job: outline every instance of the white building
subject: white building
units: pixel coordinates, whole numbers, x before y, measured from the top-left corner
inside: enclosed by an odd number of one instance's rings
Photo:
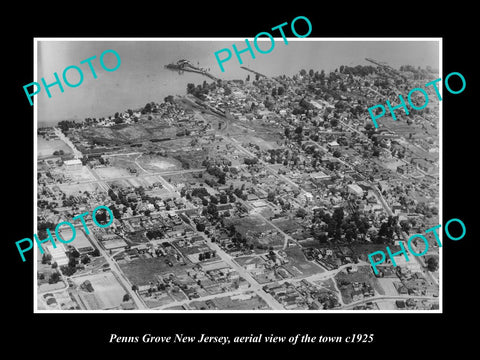
[[[45,244],[45,248],[49,254],[51,254],[53,262],[56,262],[58,266],[67,265],[69,261],[69,260],[65,252],[65,249],[62,243],[58,242],[56,242],[56,247],[55,249],[51,243]]]
[[[65,167],[69,170],[79,170],[82,168],[82,164],[81,160],[77,159],[71,159],[73,160],[68,160],[64,161],[64,163]]]
[[[361,187],[356,184],[348,184],[347,187],[349,192],[354,194],[358,196],[359,197],[363,196],[363,191]]]

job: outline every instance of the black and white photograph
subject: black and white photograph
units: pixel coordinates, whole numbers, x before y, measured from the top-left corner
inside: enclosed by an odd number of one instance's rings
[[[262,9],[245,3],[137,4],[85,4],[82,12],[36,3],[15,14],[18,26],[3,24],[5,73],[3,121],[4,247],[3,295],[6,351],[32,348],[36,356],[70,356],[74,350],[79,356],[123,358],[127,356],[201,358],[249,357],[296,358],[398,356],[416,358],[437,356],[450,347],[466,353],[473,349],[475,332],[468,327],[475,314],[477,236],[476,119],[475,23],[460,4],[412,5],[362,3],[275,4]]]
[[[35,246],[37,290],[36,308],[40,311],[88,311],[95,310],[148,311],[439,311],[441,239],[437,242],[434,234],[408,238],[439,225],[440,151],[440,99],[435,92],[440,72],[441,39],[281,39],[219,41],[214,39],[188,40],[37,40],[37,79],[41,79],[36,97],[37,135],[37,238],[48,239],[48,230],[57,237]],[[212,55],[217,51],[239,55],[223,64]],[[252,56],[256,49],[274,47],[272,53]],[[56,69],[60,81],[52,85]]]

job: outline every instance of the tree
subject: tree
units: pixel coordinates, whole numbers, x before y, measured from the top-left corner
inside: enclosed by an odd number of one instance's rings
[[[277,95],[280,96],[281,96],[285,93],[285,89],[281,86],[279,87],[278,87],[277,91]]]
[[[90,259],[86,254],[83,258],[82,256],[81,262],[82,264],[86,264],[90,263],[91,260]]]
[[[192,83],[188,83],[187,86],[187,93],[189,94],[193,93],[195,89],[195,85]]]
[[[307,72],[305,71],[307,70],[301,69],[300,71],[300,75],[303,76],[305,76]]]
[[[122,301],[124,302],[128,302],[130,300],[130,296],[128,293],[124,295]]]
[[[271,202],[274,202],[275,200],[275,193],[271,191],[269,191],[267,196],[267,200]]]
[[[201,223],[198,223],[196,226],[197,231],[203,232],[205,229],[205,224]]]
[[[49,263],[51,261],[52,257],[50,254],[44,253],[42,257],[42,259],[41,263],[44,264]]]
[[[303,208],[298,208],[297,213],[296,211],[296,216],[298,217],[305,218],[306,214],[307,216],[307,211]]]
[[[79,257],[80,257],[80,253],[75,249],[74,249],[70,251],[70,253],[69,257],[71,258],[75,258],[75,259]]]
[[[57,283],[60,279],[60,274],[56,271],[52,273],[49,279],[49,284],[52,284]]]
[[[314,76],[314,71],[315,70],[311,69],[309,71],[309,76],[312,77]]]
[[[226,204],[228,201],[228,196],[225,194],[221,194],[220,197],[220,203],[222,204]]]
[[[427,267],[430,272],[433,272],[438,270],[438,265],[439,267],[438,261],[436,257],[432,256],[427,261]]]

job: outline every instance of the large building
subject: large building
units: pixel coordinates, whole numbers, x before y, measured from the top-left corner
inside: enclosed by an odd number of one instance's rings
[[[64,161],[64,163],[65,167],[69,170],[79,170],[82,168],[82,164],[81,160],[77,159],[71,159],[73,160],[68,160]]]
[[[69,259],[65,253],[65,249],[62,243],[56,243],[56,248],[54,248],[52,244],[50,243],[49,243],[45,245],[47,252],[51,254],[53,262],[56,262],[58,266],[67,265],[69,261]]]

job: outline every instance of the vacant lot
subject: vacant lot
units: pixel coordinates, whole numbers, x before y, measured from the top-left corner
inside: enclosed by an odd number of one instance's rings
[[[123,297],[126,293],[126,291],[120,284],[111,272],[103,272],[98,274],[79,277],[75,278],[75,282],[78,286],[87,280],[89,280],[94,290],[93,294],[103,309],[110,309],[117,308],[123,302]]]
[[[290,272],[294,273],[297,276],[306,277],[315,274],[325,272],[322,268],[316,264],[307,260],[304,255],[300,247],[296,246],[285,249],[285,251],[288,256],[289,263],[283,266]]]
[[[105,193],[105,189],[104,191],[97,183],[91,182],[93,183],[74,184],[70,185],[66,184],[59,184],[58,186],[60,190],[66,194],[66,197],[69,197],[71,195],[76,196],[80,194],[78,193],[83,193],[86,191],[91,194],[100,193]]]
[[[271,226],[261,218],[257,216],[249,216],[242,218],[238,218],[226,219],[225,223],[228,225],[233,224],[235,228],[242,236],[251,235],[254,233],[259,233],[264,232],[268,230],[272,230],[275,229]]]
[[[167,170],[174,170],[181,169],[181,164],[177,161],[171,158],[155,155],[143,155],[138,157],[137,157],[136,161],[142,168],[148,172],[156,173]]]
[[[384,290],[386,295],[396,296],[398,293],[394,285],[393,286],[394,282],[399,282],[399,280],[395,278],[379,278],[378,281],[380,285]]]
[[[248,293],[245,295],[239,295],[233,299],[229,296],[212,299],[211,301],[218,309],[223,310],[250,310],[269,309],[268,305],[262,300],[259,296],[252,293]],[[202,310],[209,309],[209,306],[203,301],[193,301],[188,305],[193,309]]]
[[[151,258],[145,259],[138,258],[128,263],[122,264],[120,266],[122,270],[132,284],[139,285],[146,285],[152,282],[156,282],[156,275],[160,275],[168,273],[186,273],[186,266],[178,266],[170,267],[165,261],[165,257],[161,258]]]

